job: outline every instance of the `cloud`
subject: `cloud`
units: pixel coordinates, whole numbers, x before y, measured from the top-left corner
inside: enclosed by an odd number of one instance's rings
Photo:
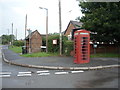
[[[24,8],[20,7],[14,7],[12,8],[14,12],[20,14],[21,15],[25,15],[25,11]]]
[[[6,34],[6,29],[11,29],[11,24],[13,21],[14,25],[15,30],[17,27],[19,33],[18,38],[21,38],[23,36],[24,39],[24,32],[25,16],[27,13],[28,17],[28,28],[31,28],[32,30],[39,29],[37,30],[41,33],[47,33],[45,32],[46,28],[46,11],[42,9],[39,9],[40,6],[46,8],[48,8],[48,22],[49,28],[48,26],[49,33],[58,32],[59,32],[59,13],[58,0],[0,0],[0,9],[2,14],[0,14],[0,18],[1,20],[1,16],[3,20],[2,25],[0,28],[4,34],[5,32]],[[76,0],[61,0],[62,18],[62,31],[64,31],[67,27],[68,24],[70,20],[74,20],[77,18],[75,17],[81,16],[81,14],[78,6],[78,2],[74,1]],[[70,12],[68,11],[73,10]],[[1,28],[2,27],[2,30]]]

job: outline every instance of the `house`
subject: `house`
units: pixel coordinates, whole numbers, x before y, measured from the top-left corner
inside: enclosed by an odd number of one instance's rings
[[[73,21],[71,20],[68,25],[64,33],[64,35],[68,37],[68,39],[70,39],[72,35],[71,34],[72,30],[74,29],[81,28],[82,24],[82,22]]]
[[[42,50],[41,49],[40,47],[42,46],[42,37],[38,31],[36,30],[32,32],[30,33],[32,34],[30,34],[25,38],[26,42],[27,52],[32,53],[38,52]]]

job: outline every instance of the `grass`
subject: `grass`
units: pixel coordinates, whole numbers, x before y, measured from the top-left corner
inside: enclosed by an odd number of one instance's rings
[[[105,53],[107,54],[103,53],[98,53],[100,54],[91,54],[90,56],[91,58],[98,57],[107,57],[105,58],[109,57],[113,58],[116,57],[120,57],[120,55],[116,53]]]
[[[54,56],[58,56],[60,54],[56,53],[47,53],[43,52],[39,52],[37,53],[25,54],[19,56],[28,57],[43,57]],[[16,53],[22,53],[22,47],[12,46],[14,47],[10,46],[9,49]]]
[[[22,47],[12,46],[14,47],[10,46],[9,49],[16,53],[22,53]]]
[[[38,53],[24,54],[20,56],[27,57],[44,57],[55,56],[59,56],[59,54],[57,53],[48,53],[42,52],[38,52]],[[101,53],[97,54],[91,54],[90,56],[91,58],[98,57],[120,57],[120,55],[116,53]],[[22,47],[13,46],[12,48],[10,45],[9,49],[16,53],[22,53]]]
[[[58,56],[58,54],[56,53],[47,53],[43,52],[39,52],[37,53],[25,54],[24,54],[20,56],[27,57],[45,57],[54,56]]]

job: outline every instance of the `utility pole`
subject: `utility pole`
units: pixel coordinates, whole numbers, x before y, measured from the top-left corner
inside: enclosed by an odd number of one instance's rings
[[[26,34],[27,28],[27,15],[26,13],[25,22],[25,37],[26,39]],[[25,47],[26,45],[26,40],[25,41]]]
[[[46,53],[48,53],[48,9],[46,9]]]
[[[29,53],[31,53],[31,34],[32,30],[29,29],[27,30],[29,34],[29,44],[28,42],[29,46]]]
[[[48,51],[48,9],[46,8],[40,7],[38,8],[46,10],[46,54]]]
[[[8,41],[8,46],[10,42],[10,38]],[[9,29],[7,29],[8,31],[8,37],[9,35]]]
[[[60,41],[60,55],[62,55],[62,37],[61,28],[62,30],[61,21],[61,0],[59,0],[59,29],[60,39],[59,37]]]
[[[16,41],[17,39],[17,28],[16,30]]]
[[[12,25],[12,37],[11,37],[12,39],[11,44],[13,48],[13,37],[14,39],[13,34],[13,22]]]

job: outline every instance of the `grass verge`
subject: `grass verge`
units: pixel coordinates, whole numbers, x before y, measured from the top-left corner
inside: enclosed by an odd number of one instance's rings
[[[56,53],[47,53],[43,52],[39,52],[37,53],[25,54],[19,56],[28,57],[45,57],[54,56],[58,56],[58,54]]]
[[[42,57],[55,56],[59,56],[59,54],[57,53],[48,53],[42,52],[38,52],[38,53],[24,54],[20,56],[27,57]],[[91,58],[98,57],[112,57],[110,58],[114,57],[112,58],[116,57],[120,57],[120,55],[116,53],[100,53],[98,54],[91,54],[90,56]],[[22,53],[22,47],[13,46],[12,48],[10,45],[9,49],[16,53]]]
[[[10,46],[9,45],[9,49],[16,53],[22,53],[22,47],[12,46],[14,47]]]

